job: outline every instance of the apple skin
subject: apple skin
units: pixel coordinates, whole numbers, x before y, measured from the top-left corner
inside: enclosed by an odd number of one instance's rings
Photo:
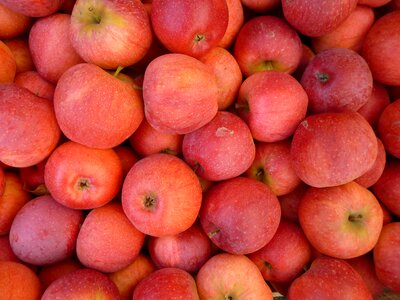
[[[17,75],[23,72],[31,71],[35,70],[35,67],[32,58],[29,46],[28,38],[22,37],[21,38],[17,38],[9,40],[5,40],[4,42],[10,50],[15,58],[16,66],[16,75]]]
[[[244,24],[237,35],[234,47],[234,55],[241,69],[244,76],[247,77],[257,72],[274,70],[287,73],[291,73],[298,67],[302,53],[302,46],[301,41],[296,31],[288,25],[285,20],[274,16],[260,16],[251,19]]]
[[[308,271],[299,277],[291,284],[287,297],[288,300],[305,299],[328,299],[332,300],[355,299],[359,299],[372,300],[373,298],[368,288],[362,278],[346,261],[326,256],[322,256],[315,259],[312,263]]]
[[[38,72],[34,71],[28,71],[17,74],[15,78],[14,83],[21,87],[28,89],[31,92],[39,97],[47,99],[52,101],[54,96],[55,89],[55,85],[54,85],[43,78]]]
[[[244,21],[244,14],[242,5],[241,0],[226,0],[228,11],[228,15],[229,15],[227,27],[223,37],[219,42],[217,46],[227,49],[233,44],[236,38],[237,34],[242,26]]]
[[[221,253],[214,256],[207,261],[199,271],[196,277],[196,281],[200,299],[241,299],[264,300],[273,300],[272,293],[262,276],[256,265],[247,257],[243,255],[237,255],[225,253]]]
[[[125,178],[127,174],[133,165],[140,159],[138,155],[133,150],[130,146],[122,144],[114,148],[113,149],[118,156],[121,162],[122,169],[123,173],[123,178]]]
[[[202,193],[200,183],[196,175],[184,161],[172,155],[166,154],[154,154],[138,161],[131,169],[125,179],[122,189],[122,197],[121,199],[124,212],[135,227],[140,231],[149,235],[159,237],[178,234],[190,228],[194,223],[198,215],[202,199]]]
[[[12,250],[9,239],[9,235],[7,234],[5,235],[1,235],[0,238],[0,261],[9,261],[18,262],[22,263],[22,262],[15,254]]]
[[[117,203],[110,203],[101,207],[93,209],[86,217],[81,227],[77,238],[76,247],[77,256],[80,262],[85,266],[106,273],[115,272],[127,266],[134,261],[139,254],[144,242],[145,235],[135,228],[125,215],[121,205]]]
[[[400,117],[400,98],[387,105],[381,114],[378,123],[378,134],[385,147],[386,152],[400,159],[400,127],[398,121]]]
[[[4,171],[4,170],[0,165],[0,197],[2,196],[5,190],[6,179]]]
[[[107,0],[94,1],[90,0],[77,0],[71,15],[70,38],[72,45],[78,53],[86,62],[95,64],[104,69],[116,69],[120,66],[124,67],[132,65],[142,59],[150,47],[152,40],[152,35],[149,18],[144,6],[140,1],[122,0],[115,1]]]
[[[359,53],[361,51],[364,40],[368,32],[375,20],[375,16],[374,11],[371,7],[360,5],[360,1],[358,1],[358,5],[342,23],[332,31],[318,37],[313,38],[311,42],[313,50],[317,53],[321,52],[324,50],[332,48],[345,48],[353,50]]]
[[[242,0],[242,4],[249,9],[260,13],[264,12],[277,8],[281,3],[281,1],[279,0]]]
[[[172,52],[176,53],[180,53],[195,57],[199,57],[203,55],[220,42],[224,35],[227,28],[229,16],[228,9],[226,1],[214,0],[199,0],[195,1],[187,0],[152,0],[151,19],[152,27],[157,37],[166,48]]]
[[[280,206],[277,198],[266,185],[256,180],[244,177],[237,177],[218,183],[211,187],[206,193],[204,197],[200,213],[200,219],[203,229],[215,245],[226,252],[234,254],[248,254],[257,251],[266,245],[273,237],[279,225],[281,214]]]
[[[379,280],[387,287],[394,292],[400,292],[400,222],[393,222],[384,226],[378,241],[373,251],[374,262],[375,266],[376,274]]]
[[[54,13],[59,9],[60,9],[62,5],[65,0],[7,0],[0,0],[1,4],[16,12],[26,16],[33,17],[44,17],[50,15]]]
[[[27,32],[31,24],[31,18],[27,16],[23,15],[12,10],[0,3],[0,39],[10,39],[15,38]]]
[[[104,274],[98,271],[91,269],[84,268],[68,273],[51,283],[47,289],[43,293],[41,300],[63,299],[67,300],[80,299],[94,299],[99,298],[105,300],[110,300],[119,299],[119,293],[117,288],[113,282]]]
[[[34,165],[46,158],[53,150],[56,146],[59,140],[60,132],[54,112],[52,103],[46,99],[41,98],[36,96],[27,90],[14,84],[4,84],[0,86],[0,161],[10,166],[17,167],[26,167]]]
[[[293,191],[301,182],[299,178],[296,174],[292,166],[290,151],[291,141],[287,139],[282,141],[271,143],[256,143],[256,154],[253,162],[250,168],[245,173],[246,177],[252,178],[261,181],[267,185],[275,195],[279,196],[287,194]]]
[[[40,196],[49,193],[45,185],[44,176],[45,165],[48,159],[44,159],[44,160],[33,166],[19,169],[19,175],[22,181],[24,190],[25,190],[35,195]]]
[[[31,53],[33,62],[39,74],[44,78],[52,83],[56,83],[65,71],[77,64],[84,62],[81,57],[77,54],[70,41],[69,34],[71,16],[66,14],[53,14],[53,15],[37,20],[32,27],[29,34],[29,46]]]
[[[224,180],[238,176],[246,171],[251,165],[255,156],[255,145],[250,130],[244,121],[232,113],[225,111],[219,111],[215,117],[207,124],[200,128],[184,136],[182,146],[182,150],[185,161],[195,170],[196,174],[208,180],[215,181]]]
[[[182,54],[169,53],[158,57],[149,64],[144,74],[143,89],[143,95],[146,119],[152,127],[162,132],[172,134],[185,134],[193,131],[208,123],[216,115],[218,108],[218,101],[219,95],[217,82],[214,74],[207,66],[195,58]]]
[[[372,250],[376,243],[383,225],[383,214],[382,209],[378,201],[372,193],[367,189],[354,182],[347,183],[347,184],[333,187],[323,188],[315,188],[311,187],[305,194],[301,200],[298,207],[299,221],[302,228],[309,241],[317,250],[323,254],[338,258],[346,259],[356,257],[364,254]]]
[[[67,258],[67,259],[54,264],[48,265],[41,267],[38,273],[37,273],[40,280],[43,292],[49,285],[56,280],[64,275],[79,269],[81,269],[84,267],[74,258]]]
[[[151,273],[138,284],[134,290],[132,300],[141,300],[164,299],[176,299],[199,300],[199,296],[197,290],[196,283],[193,277],[184,270],[176,268],[165,268],[158,270]]]
[[[282,6],[284,17],[297,31],[304,35],[311,37],[317,37],[323,35],[332,31],[340,25],[350,14],[356,7],[358,0],[330,1],[323,2],[311,0],[282,0]]]
[[[274,71],[265,71],[254,74],[246,79],[241,85],[235,106],[240,117],[248,124],[254,139],[263,142],[274,142],[286,139],[292,135],[301,121],[305,118],[307,112],[308,98],[306,93],[298,81],[288,74]]]
[[[68,141],[55,149],[48,159],[45,168],[44,177],[46,186],[54,199],[63,205],[75,209],[90,209],[99,207],[111,201],[118,192],[122,184],[122,166],[118,156],[112,149],[100,149],[90,148],[72,141]]]
[[[396,159],[389,159],[387,162],[383,172],[381,176],[376,183],[372,186],[372,190],[377,197],[389,210],[392,213],[398,217],[400,217],[400,204],[398,200],[400,193],[400,162]]]
[[[400,11],[397,10],[386,14],[377,20],[369,31],[363,44],[362,55],[367,62],[372,72],[374,79],[386,85],[400,85],[400,57],[396,54],[396,50],[400,41],[400,33],[397,31],[400,26]]]
[[[0,40],[0,62],[2,66],[0,70],[0,84],[3,83],[12,83],[14,80],[16,73],[16,68],[17,68],[15,59],[11,51],[5,43]]]
[[[137,129],[144,117],[142,100],[135,89],[130,85],[119,80],[95,65],[83,63],[74,66],[67,70],[58,81],[54,95],[54,108],[57,120],[63,133],[71,140],[80,143],[89,147],[106,149],[115,147],[127,139]]]
[[[362,5],[366,5],[374,8],[382,6],[390,2],[392,0],[358,0],[358,4]]]
[[[282,218],[295,223],[298,223],[298,206],[302,198],[308,189],[310,187],[303,182],[301,182],[293,191],[287,194],[278,197],[278,199],[280,203],[282,215]]]
[[[80,226],[83,221],[83,212],[79,210],[74,210],[66,207],[58,203],[50,195],[46,195],[35,198],[24,205],[15,217],[9,233],[10,243],[14,253],[23,261],[35,265],[44,265],[58,262],[72,256],[75,250],[76,242]]]
[[[300,226],[290,222],[282,220],[272,240],[259,250],[248,255],[248,257],[256,264],[266,281],[279,282],[290,282],[300,275],[311,260],[311,250],[310,245]]]
[[[335,112],[356,111],[364,105],[370,99],[373,86],[373,80],[371,72],[367,63],[359,54],[352,50],[343,48],[328,49],[316,55],[306,68],[301,78],[301,83],[309,98],[309,110],[313,113]]]
[[[196,223],[187,230],[177,235],[162,237],[150,237],[148,243],[147,248],[154,263],[157,268],[175,267],[186,271],[193,274],[197,273],[201,267],[211,256],[211,241],[198,223]]]
[[[295,171],[302,181],[311,186],[318,187],[324,187],[335,186],[347,183],[359,177],[370,169],[376,160],[378,150],[377,139],[373,130],[369,124],[362,116],[355,112],[345,112],[341,113],[323,113],[310,116],[300,123],[293,136],[291,147],[291,154],[293,166]]]
[[[9,261],[0,261],[0,289],[2,292],[2,298],[7,299],[25,299],[40,300],[42,291],[41,289],[41,285],[38,277],[30,268],[25,265],[21,263]]]
[[[303,43],[302,46],[302,55],[298,66],[294,72],[291,75],[299,81],[300,81],[304,71],[310,62],[315,56],[315,54],[311,48],[307,45]]]

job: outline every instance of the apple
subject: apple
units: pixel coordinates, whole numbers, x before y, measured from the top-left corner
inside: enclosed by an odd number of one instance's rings
[[[152,27],[157,37],[168,50],[175,53],[180,53],[195,57],[199,57],[203,55],[220,42],[224,35],[227,28],[229,16],[227,4],[225,0],[199,0],[195,1],[187,0],[152,0],[151,19]]]
[[[54,108],[58,124],[65,135],[71,140],[93,148],[112,148],[120,144],[127,139],[137,128],[143,119],[143,104],[136,90],[130,85],[121,81],[108,73],[96,65],[83,63],[73,66],[64,73],[57,84],[54,95]]]
[[[151,273],[138,284],[134,290],[132,300],[141,300],[164,299],[174,299],[197,300],[199,299],[195,280],[190,274],[183,270],[178,268],[164,268],[159,270],[158,270]]]
[[[128,218],[137,229],[146,234],[159,237],[178,234],[190,228],[194,223],[199,212],[202,199],[202,193],[200,184],[196,175],[184,161],[172,155],[166,154],[153,154],[138,161],[131,169],[127,175],[123,184],[121,198],[123,209]]]
[[[122,185],[122,167],[121,162],[113,149],[100,149],[90,148],[71,141],[69,141],[57,147],[49,157],[46,163],[44,175],[45,183],[47,188],[56,201],[67,207],[75,209],[92,209],[103,205],[111,201],[118,192]]]
[[[208,123],[216,115],[218,108],[218,101],[219,95],[217,82],[214,73],[204,64],[195,58],[182,54],[169,53],[158,57],[149,64],[144,74],[143,89],[143,95],[146,119],[152,127],[164,133],[175,134],[185,134],[193,131]]]
[[[42,291],[41,286],[38,276],[29,268],[25,265],[21,263],[10,261],[0,261],[0,283],[1,297],[5,299],[29,299],[40,300]]]
[[[290,222],[282,220],[273,238],[264,247],[257,251],[252,253],[248,256],[257,266],[260,270],[265,280],[275,282],[290,282],[300,275],[311,260],[311,250],[310,245],[300,226]]]
[[[61,261],[73,255],[80,226],[83,221],[83,212],[79,210],[74,210],[57,203],[51,196],[47,195],[35,198],[24,205],[19,211],[15,217],[11,227],[9,235],[11,247],[18,258],[25,262],[35,265],[45,265]]]
[[[255,158],[250,168],[245,173],[247,177],[261,181],[267,185],[275,195],[279,196],[287,194],[293,191],[301,182],[301,181],[296,174],[292,166],[290,151],[291,141],[287,139],[282,141],[271,143],[267,143],[261,142],[256,144],[256,153]]]
[[[197,273],[201,267],[211,256],[211,241],[197,222],[194,225],[185,231],[177,235],[161,237],[150,237],[149,239],[147,248],[154,263],[157,268],[175,267],[186,271],[193,274]]]
[[[31,53],[33,62],[39,74],[47,80],[53,83],[57,83],[57,82],[66,70],[75,65],[84,62],[72,46],[69,37],[69,32],[71,20],[71,16],[66,14],[53,14],[53,15],[37,20],[32,27],[29,34],[29,46]]]
[[[323,254],[338,258],[347,259],[363,255],[373,249],[378,240],[383,224],[383,213],[380,204],[373,194],[369,190],[354,182],[350,182],[343,185],[333,187],[321,188],[317,188],[311,187],[304,195],[299,204],[298,211],[300,224],[308,240],[317,250]]]
[[[91,0],[77,0],[71,15],[71,22],[69,34],[72,45],[78,53],[86,62],[94,64],[104,69],[116,69],[121,66],[126,67],[131,65],[142,59],[150,47],[152,39],[152,35],[149,18],[143,4],[137,0],[122,0],[118,1],[104,0],[93,1]]]
[[[243,75],[247,77],[257,72],[274,70],[287,73],[291,73],[298,67],[302,53],[302,46],[301,41],[296,31],[291,27],[287,23],[284,19],[273,16],[260,16],[248,20],[241,28],[237,35],[234,47],[234,55],[242,71]]]
[[[369,31],[363,44],[362,55],[367,62],[372,72],[374,79],[386,85],[400,85],[400,58],[396,54],[396,50],[400,41],[400,34],[397,29],[400,27],[400,11],[397,10],[386,14],[377,20]]]
[[[4,235],[1,235],[0,238],[0,261],[11,261],[18,262],[22,263],[22,261],[16,256],[11,247],[8,234]]]
[[[256,265],[250,259],[243,255],[237,255],[225,253],[221,253],[214,256],[207,261],[199,271],[196,277],[197,286],[200,299],[241,299],[264,300],[272,300],[273,298],[271,290],[266,283]]]
[[[184,136],[182,146],[182,150],[185,161],[193,168],[198,175],[208,180],[215,181],[224,180],[238,176],[246,171],[251,165],[255,156],[255,145],[250,130],[244,121],[232,113],[225,111],[219,111],[215,117],[207,124],[200,128]]]
[[[273,9],[278,8],[282,1],[278,0],[242,0],[242,4],[249,9],[253,11],[255,11],[261,13],[272,10]]]
[[[34,0],[36,1],[28,0],[1,0],[0,3],[12,10],[23,15],[34,17],[44,17],[50,15],[54,13],[61,8],[62,5],[65,0]]]
[[[44,160],[33,166],[28,167],[24,168],[19,168],[19,174],[23,184],[23,189],[37,196],[45,195],[49,193],[45,184],[44,177],[45,165],[48,159],[44,159]]]
[[[44,266],[40,268],[39,272],[37,273],[42,287],[43,291],[53,282],[64,275],[79,269],[83,268],[81,264],[73,258],[67,258],[67,259],[53,264]]]
[[[280,203],[281,208],[282,218],[295,223],[298,223],[298,206],[302,198],[308,189],[310,187],[303,182],[301,182],[293,191],[287,194],[279,196],[278,199]]]
[[[54,96],[55,89],[55,85],[51,83],[42,77],[38,72],[34,71],[28,71],[17,74],[14,80],[14,83],[19,86],[27,89],[34,94],[38,96],[52,101]]]
[[[323,35],[332,31],[345,21],[346,19],[356,7],[358,0],[328,1],[320,2],[322,1],[308,0],[282,0],[282,8],[285,19],[301,34],[311,37],[317,37]]]
[[[289,289],[287,297],[288,300],[305,299],[329,299],[333,300],[354,299],[359,299],[372,300],[373,298],[371,293],[362,278],[346,261],[339,259],[326,256],[322,256],[315,259],[312,263],[308,271],[293,281]]]
[[[299,81],[300,81],[303,74],[306,68],[310,62],[315,56],[315,54],[311,48],[307,45],[303,43],[302,46],[302,55],[299,63],[297,68],[296,69],[291,75]]]
[[[31,23],[31,18],[16,12],[10,9],[1,3],[0,4],[0,39],[11,39],[19,36],[27,32]]]
[[[237,34],[242,26],[244,21],[244,14],[241,0],[226,0],[228,11],[228,22],[226,30],[222,38],[216,46],[222,47],[228,49],[234,42],[236,38]]]
[[[248,125],[251,131],[253,138],[262,142],[274,142],[283,140],[291,136],[300,122],[305,118],[307,110],[308,100],[307,94],[297,80],[290,75],[281,72],[271,71],[265,71],[254,74],[246,79],[241,85],[235,106],[239,115]]]
[[[23,37],[17,38],[9,40],[5,40],[4,42],[13,54],[16,64],[16,75],[17,75],[23,72],[30,71],[34,70],[35,68],[30,51],[28,40],[28,38]]]
[[[218,106],[218,110],[224,110],[228,108],[235,100],[242,82],[242,74],[239,66],[237,62],[233,56],[229,51],[223,48],[219,47],[215,47],[198,59],[206,65],[210,67],[214,73],[216,77],[219,93]]]
[[[390,2],[392,0],[358,0],[358,4],[362,5],[366,5],[374,8],[383,6]]]
[[[123,173],[123,178],[125,178],[127,174],[133,165],[140,159],[139,157],[133,150],[130,146],[126,145],[120,145],[113,148],[113,149],[118,156],[121,162],[122,169]]]
[[[34,165],[46,158],[53,150],[56,146],[59,140],[60,132],[55,116],[52,103],[46,99],[41,98],[36,96],[27,90],[14,84],[4,84],[0,86],[0,161],[10,166],[17,167],[26,167]]]
[[[378,123],[378,134],[385,147],[385,150],[390,154],[400,159],[400,127],[398,122],[400,115],[400,98],[390,103],[390,104],[385,107],[379,118]]]
[[[291,154],[293,166],[296,173],[306,184],[316,187],[323,187],[336,186],[347,183],[359,177],[369,170],[376,160],[378,150],[377,139],[373,130],[369,124],[362,116],[355,112],[344,112],[340,113],[323,113],[309,116],[303,121],[299,125],[294,134],[291,146]]]
[[[355,51],[359,53],[361,51],[363,43],[368,32],[375,20],[374,10],[370,7],[363,5],[362,6],[359,0],[356,7],[342,23],[332,31],[320,36],[312,38],[311,42],[313,50],[318,53],[331,48],[347,48]]]
[[[16,62],[14,57],[11,51],[5,43],[0,40],[0,62],[2,66],[0,70],[0,84],[3,83],[13,83],[16,72]]]
[[[117,288],[113,282],[104,274],[98,271],[91,269],[83,268],[66,274],[51,283],[43,293],[41,300],[45,300],[62,299],[66,300],[81,299],[101,299],[108,300],[119,299],[119,293]]]
[[[271,191],[266,185],[254,179],[243,177],[236,177],[231,179],[218,183],[211,187],[205,194],[201,208],[200,215],[200,219],[203,229],[215,245],[226,252],[234,254],[248,254],[257,251],[266,245],[273,237],[279,225],[281,215],[281,211],[277,197]]]
[[[316,113],[335,112],[356,111],[369,101],[371,96],[373,84],[373,80],[371,72],[367,63],[359,54],[352,50],[343,48],[332,48],[324,51],[316,55],[308,65],[303,74],[300,81],[309,98],[309,112]]]
[[[0,165],[0,197],[2,196],[5,190],[5,186],[6,180],[4,171],[2,167]]]

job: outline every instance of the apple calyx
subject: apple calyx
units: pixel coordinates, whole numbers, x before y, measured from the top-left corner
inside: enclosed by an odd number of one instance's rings
[[[363,218],[362,214],[358,213],[354,213],[356,214],[351,214],[348,216],[348,220],[353,223],[358,223],[362,221],[363,219]]]
[[[90,184],[90,180],[86,178],[80,178],[77,183],[77,186],[78,190],[85,191],[83,190],[87,190],[89,189],[91,185]]]
[[[145,197],[143,199],[143,207],[147,210],[154,210],[157,204],[157,196],[153,194],[147,194],[149,195],[145,195]]]
[[[205,39],[205,35],[203,34],[196,34],[193,40],[195,43],[198,43]]]
[[[230,295],[225,295],[224,298],[224,300],[234,300],[234,298]]]
[[[268,263],[270,262],[264,261],[263,264],[266,269],[271,270],[272,270],[272,264]]]
[[[235,107],[238,111],[239,110],[243,113],[249,113],[250,111],[250,109],[249,104],[247,100],[245,100],[241,102],[237,102],[235,105]]]
[[[321,83],[325,83],[328,82],[329,78],[330,79],[328,74],[320,72],[317,72],[315,76],[316,76],[316,77]]]
[[[265,178],[265,171],[263,167],[261,166],[256,169],[256,171],[255,176],[258,181],[264,182]]]

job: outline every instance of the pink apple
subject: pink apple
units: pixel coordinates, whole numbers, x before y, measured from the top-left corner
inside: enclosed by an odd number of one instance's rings
[[[228,8],[225,0],[199,0],[195,1],[187,0],[152,0],[151,19],[152,26],[157,37],[166,48],[172,52],[176,53],[180,53],[196,57],[202,56],[221,41],[227,28],[228,22]]]
[[[237,177],[216,184],[208,190],[204,197],[200,213],[200,219],[203,229],[216,246],[227,252],[235,254],[246,254],[254,252],[265,246],[273,237],[278,227],[281,216],[281,211],[277,197],[271,191],[266,185],[253,179],[242,177]]]
[[[354,182],[351,182],[344,185],[326,188],[310,188],[301,199],[298,210],[300,224],[307,238],[316,249],[323,254],[344,259],[356,257],[364,254],[373,249],[379,237],[383,224],[383,213],[380,204],[373,194],[365,188]]]
[[[185,161],[193,168],[198,175],[208,180],[217,181],[228,179],[238,176],[246,171],[251,165],[255,156],[255,145],[249,129],[244,121],[232,113],[225,111],[219,111],[215,117],[206,125],[192,132],[185,135],[183,139],[182,150]]]
[[[379,118],[378,125],[378,132],[379,136],[385,147],[385,150],[390,154],[400,159],[400,125],[398,121],[400,116],[400,98],[385,107]]]
[[[96,1],[88,0],[77,0],[72,12],[71,17],[70,38],[73,46],[81,57],[87,62],[95,64],[104,69],[116,69],[120,66],[125,67],[129,66],[137,62],[144,57],[150,46],[152,39],[152,35],[149,18],[143,4],[139,1],[123,0],[118,1],[106,0],[100,0]]]
[[[64,73],[57,84],[54,96],[54,107],[57,120],[63,133],[71,140],[80,143],[89,147],[100,148],[112,148],[120,144],[128,138],[137,128],[140,124],[144,116],[143,109],[143,104],[138,92],[130,85],[120,80],[109,74],[96,65],[83,63],[73,66]]]
[[[306,115],[308,102],[308,97],[302,86],[291,75],[280,72],[264,72],[257,73],[249,77],[242,83],[235,106],[239,115],[248,125],[255,140],[263,142],[273,142],[283,140],[289,137],[293,134],[299,123],[303,120]]]
[[[17,75],[23,72],[36,70],[32,59],[32,58],[29,46],[28,37],[20,37],[22,38],[17,38],[9,40],[4,41],[12,53],[15,59],[16,65],[16,75]]]
[[[242,26],[236,38],[234,49],[234,55],[244,75],[247,77],[257,72],[274,70],[288,73],[292,73],[298,66],[302,53],[302,46],[301,41],[296,31],[287,24],[285,20],[274,16],[260,16],[251,19]]]
[[[342,113],[324,113],[309,116],[299,125],[294,134],[291,147],[291,154],[294,169],[296,173],[306,184],[316,187],[324,187],[335,186],[347,183],[359,177],[369,170],[376,160],[378,150],[377,139],[373,130],[367,121],[360,114],[353,112],[344,112]]]
[[[111,201],[118,192],[122,184],[122,167],[118,155],[111,149],[98,149],[90,148],[72,141],[68,141],[55,149],[48,159],[45,168],[44,177],[46,186],[54,199],[63,205],[75,209],[89,209],[101,206]]]
[[[13,83],[16,72],[16,62],[14,57],[11,51],[5,43],[0,40],[0,62],[2,67],[0,70],[0,84],[3,83]]]
[[[256,265],[250,259],[243,255],[235,255],[226,253],[222,253],[214,256],[205,263],[196,276],[196,281],[200,299],[241,299],[264,300],[272,300],[273,298],[271,290],[266,283]]]
[[[184,161],[172,155],[166,154],[153,154],[137,162],[130,170],[123,184],[122,191],[122,205],[125,213],[129,219],[138,230],[146,234],[159,237],[178,234],[190,228],[194,223],[199,212],[202,199],[202,193],[200,184],[196,175]]]
[[[368,65],[364,59],[353,50],[342,48],[328,49],[316,55],[306,68],[301,78],[301,83],[309,98],[309,110],[313,113],[335,112],[356,111],[369,101],[371,96],[373,84],[373,80],[371,72]]]
[[[34,17],[44,17],[50,15],[54,13],[59,9],[60,9],[62,5],[65,0],[34,0],[36,1],[28,0],[1,0],[0,3],[12,10],[16,12],[27,16]]]
[[[268,11],[278,7],[281,3],[281,1],[279,0],[242,0],[242,4],[249,9],[260,13]]]
[[[31,18],[27,16],[23,15],[12,10],[7,7],[0,2],[0,39],[7,39],[14,38],[23,34],[27,32],[31,23]]]
[[[206,124],[216,115],[218,108],[218,101],[219,95],[217,82],[214,74],[207,66],[195,58],[182,54],[165,54],[154,59],[148,66],[145,72],[143,86],[143,96],[145,108],[145,116],[150,125],[161,132],[172,134],[185,134],[195,130]]]
[[[55,88],[55,85],[54,85],[43,78],[38,72],[34,71],[28,71],[17,74],[15,78],[14,83],[21,87],[26,88],[34,94],[38,96],[49,100],[53,100]]]
[[[244,20],[244,14],[242,5],[241,0],[226,0],[228,11],[228,15],[229,15],[227,27],[223,37],[220,41],[217,46],[222,47],[228,49],[233,43],[239,31],[243,24]]]
[[[4,84],[0,86],[0,161],[10,166],[19,167],[26,167],[34,165],[46,158],[53,150],[57,145],[60,135],[60,131],[55,117],[52,103],[46,99],[41,98],[36,96],[27,90],[14,84]]]

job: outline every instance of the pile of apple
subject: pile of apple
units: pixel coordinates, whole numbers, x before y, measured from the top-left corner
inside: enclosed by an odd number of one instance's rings
[[[282,294],[290,300],[318,299],[329,300],[400,299],[400,0],[152,0],[0,0],[0,299],[163,299],[267,300]]]

